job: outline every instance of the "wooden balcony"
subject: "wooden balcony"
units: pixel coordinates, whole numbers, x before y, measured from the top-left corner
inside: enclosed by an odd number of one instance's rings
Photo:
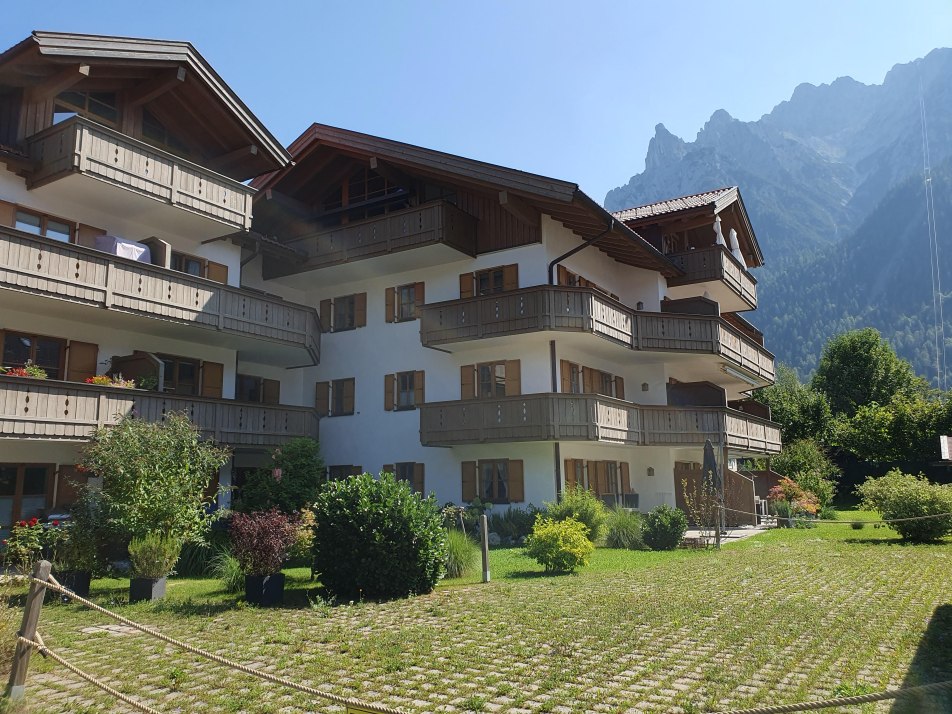
[[[73,244],[63,243],[10,228],[0,227],[0,288],[33,294],[199,328],[232,338],[236,349],[250,348],[252,344],[266,342],[270,352],[282,353],[268,358],[289,366],[318,363],[320,352],[320,322],[317,312],[312,308],[152,265],[122,258]],[[187,338],[202,341],[202,332],[188,329]]]
[[[774,356],[721,317],[636,311],[593,289],[556,286],[536,286],[510,292],[430,304],[423,307],[420,322],[421,342],[428,347],[452,345],[481,339],[550,330],[554,331],[591,333],[636,351],[712,354],[750,373],[751,377],[768,385],[775,380]]]
[[[228,445],[265,447],[281,445],[294,437],[318,438],[318,417],[313,408],[254,404],[215,399],[167,395],[153,392],[69,382],[0,376],[0,438],[69,441],[83,441],[97,427],[115,423],[121,415],[131,414],[148,421],[161,421],[168,412],[183,411],[201,431],[203,436]]]
[[[638,446],[703,447],[705,439],[743,453],[779,453],[781,445],[779,426],[775,423],[723,407],[682,407],[644,406],[601,395],[541,393],[487,400],[451,401],[425,404],[420,409],[420,442],[426,446],[452,446],[465,444],[540,441],[589,441]]]
[[[476,219],[450,203],[440,201],[391,213],[382,216],[305,235],[286,241],[286,245],[303,253],[307,258],[298,265],[280,264],[276,261],[266,261],[266,277],[270,278],[288,274],[319,269],[431,246],[445,246],[454,250],[436,255],[437,262],[423,260],[424,265],[440,263],[475,255]],[[416,253],[407,256],[410,265],[420,266],[420,257]],[[395,272],[391,265],[388,272]]]
[[[28,152],[34,166],[27,176],[28,189],[33,189],[74,174],[92,178],[198,215],[237,230],[247,230],[251,228],[253,188],[85,118],[74,117],[27,138]]]
[[[757,308],[757,282],[725,246],[714,245],[708,248],[670,254],[665,256],[686,274],[684,276],[668,279],[669,292],[673,298],[694,297],[689,287],[693,287],[695,293],[699,284],[708,289],[713,299],[720,303],[722,312],[729,312],[753,309]]]

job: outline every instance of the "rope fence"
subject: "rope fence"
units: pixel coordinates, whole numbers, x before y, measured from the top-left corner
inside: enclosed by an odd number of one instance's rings
[[[947,518],[952,516],[952,512],[946,512],[937,514],[891,519],[868,520],[842,519],[816,519],[812,518],[808,519],[810,523],[818,523],[848,525],[855,523],[861,523],[865,525],[887,525],[895,523],[925,520],[936,518]],[[740,510],[724,506],[719,506],[725,511],[745,515],[782,520],[795,520],[803,518],[803,516],[779,517],[775,515],[768,515]]]

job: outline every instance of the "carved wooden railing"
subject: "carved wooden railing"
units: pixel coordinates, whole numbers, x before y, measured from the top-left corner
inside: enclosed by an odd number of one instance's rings
[[[752,307],[757,307],[757,282],[737,260],[725,246],[715,245],[711,247],[684,252],[669,254],[665,256],[684,272],[683,276],[668,279],[668,284],[673,286],[705,281],[723,281],[739,296]]]
[[[136,418],[154,422],[162,421],[169,412],[184,412],[200,430],[203,436],[228,445],[278,446],[295,437],[318,438],[318,416],[313,408],[246,403],[227,400],[164,394],[146,391],[59,381],[0,376],[0,438],[78,441],[86,439],[94,428],[115,423],[121,415],[134,414]]]

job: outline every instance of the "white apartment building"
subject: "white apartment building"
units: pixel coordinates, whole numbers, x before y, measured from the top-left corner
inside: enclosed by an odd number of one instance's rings
[[[390,469],[442,502],[480,499],[522,506],[554,499],[568,485],[588,486],[606,501],[643,509],[679,501],[678,484],[695,470],[706,438],[718,446],[722,460],[780,451],[779,429],[745,393],[773,381],[774,362],[759,333],[736,313],[756,308],[756,283],[748,272],[763,261],[737,189],[725,189],[610,215],[574,184],[316,124],[285,150],[189,43],[37,32],[0,55],[0,365],[15,370],[29,362],[46,370],[47,379],[0,375],[0,525],[61,509],[73,499],[78,450],[92,429],[133,411],[139,418],[160,420],[171,411],[185,411],[207,436],[233,447],[219,482],[240,487],[243,469],[270,465],[270,451],[294,436],[319,437],[329,477]],[[136,379],[142,390],[86,383],[90,377],[106,374]]]

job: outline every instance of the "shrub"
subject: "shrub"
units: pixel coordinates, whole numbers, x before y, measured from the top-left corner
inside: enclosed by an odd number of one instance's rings
[[[161,578],[171,574],[181,552],[182,546],[181,542],[169,536],[154,532],[150,532],[143,536],[133,538],[129,544],[128,549],[132,573],[135,577],[150,578]]]
[[[653,550],[673,550],[679,545],[687,529],[687,518],[682,510],[663,504],[651,510],[645,517],[642,529],[645,544]]]
[[[234,504],[235,510],[248,513],[276,508],[289,515],[296,514],[313,503],[323,482],[323,465],[318,442],[305,436],[290,440],[272,452],[273,468],[255,470],[248,478]],[[280,476],[275,476],[275,469],[279,469]]]
[[[34,517],[28,521],[23,520],[13,523],[9,539],[4,540],[4,556],[6,564],[15,568],[25,573],[31,570],[35,562],[42,557],[45,538],[44,525]]]
[[[537,516],[541,511],[530,504],[526,509],[512,507],[500,513],[492,513],[488,518],[489,531],[499,535],[503,542],[514,543],[521,543],[532,531],[533,525]]]
[[[232,553],[239,563],[243,572],[248,575],[263,576],[279,572],[297,538],[297,530],[295,521],[274,507],[273,509],[249,514],[237,513],[231,518],[230,533]]]
[[[94,574],[102,570],[103,560],[100,556],[101,546],[107,535],[107,530],[99,491],[83,487],[78,497],[69,509],[68,536],[58,555],[59,564],[65,570],[90,572]]]
[[[609,510],[607,521],[605,545],[610,548],[616,548],[632,550],[641,550],[645,548],[642,531],[642,519],[638,513],[619,507]]]
[[[546,571],[563,572],[573,572],[588,562],[588,556],[594,551],[594,546],[589,538],[588,527],[583,523],[569,516],[558,521],[539,514],[525,546],[525,553],[543,565]]]
[[[864,509],[877,511],[886,520],[952,513],[952,486],[932,484],[924,477],[905,474],[895,468],[882,477],[869,479],[857,489]],[[934,542],[952,532],[952,516],[946,516],[894,523],[890,525],[903,539],[913,542]]]
[[[822,520],[838,520],[838,515],[836,509],[830,506],[823,506],[820,510],[818,514],[818,518]]]
[[[228,550],[221,549],[211,557],[209,569],[211,576],[220,581],[227,592],[238,593],[244,591],[245,581],[245,574],[239,561]]]
[[[315,520],[314,514],[310,507],[299,511],[296,521],[295,539],[290,549],[288,558],[291,563],[297,567],[310,566],[312,556]]]
[[[863,521],[853,521],[850,525],[853,530],[861,530],[864,528],[865,524]]]
[[[601,537],[607,517],[607,510],[604,505],[591,491],[580,488],[569,488],[563,493],[560,501],[545,503],[546,513],[554,522],[572,518],[586,525],[589,540],[594,543]]]
[[[481,556],[481,552],[477,543],[461,531],[456,529],[449,529],[447,533],[446,573],[448,578],[459,578],[471,573],[477,566]]]
[[[430,592],[444,573],[447,548],[441,513],[433,496],[423,497],[415,493],[407,482],[397,481],[391,474],[382,474],[379,480],[367,473],[326,484],[313,506],[316,519],[314,546],[314,566],[324,586],[333,594],[343,599],[385,599]]]

